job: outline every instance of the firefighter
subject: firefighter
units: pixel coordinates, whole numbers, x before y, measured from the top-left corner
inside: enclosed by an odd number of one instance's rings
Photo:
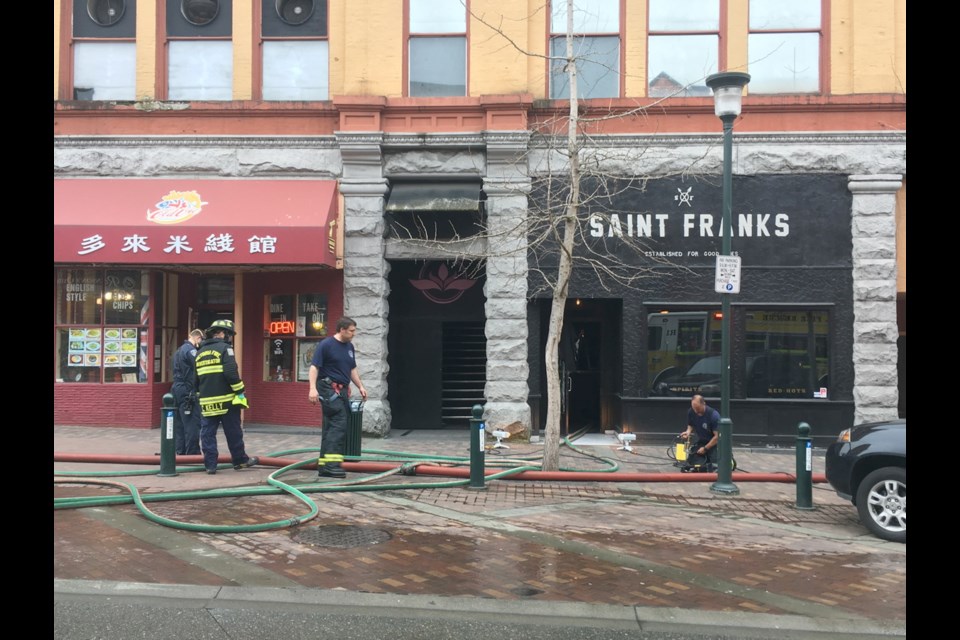
[[[199,407],[201,412],[200,441],[206,473],[216,474],[218,461],[217,438],[218,427],[222,425],[234,468],[238,470],[259,464],[259,458],[248,456],[245,451],[241,421],[241,409],[248,406],[232,343],[236,330],[232,320],[218,319],[206,331],[206,338],[199,347],[195,361]]]

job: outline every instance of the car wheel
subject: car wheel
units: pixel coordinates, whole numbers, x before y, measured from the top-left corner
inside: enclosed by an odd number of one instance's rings
[[[871,472],[860,482],[856,496],[856,504],[861,522],[875,535],[883,540],[906,543],[906,469],[898,467],[886,467]]]

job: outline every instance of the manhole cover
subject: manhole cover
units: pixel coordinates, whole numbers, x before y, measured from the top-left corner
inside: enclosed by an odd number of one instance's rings
[[[366,545],[378,544],[389,540],[393,537],[388,532],[371,527],[344,525],[327,525],[300,531],[294,536],[294,540],[300,543],[316,546],[343,548],[348,548]]]
[[[522,597],[527,597],[537,595],[543,593],[542,590],[527,586],[523,586],[521,587],[517,587],[509,590],[512,594]]]

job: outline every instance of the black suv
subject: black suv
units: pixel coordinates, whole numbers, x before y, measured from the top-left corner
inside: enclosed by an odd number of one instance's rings
[[[839,496],[852,501],[857,508],[860,520],[874,535],[885,540],[906,543],[906,421],[905,419],[859,425],[841,432],[837,440],[826,449],[825,472],[827,480]]]

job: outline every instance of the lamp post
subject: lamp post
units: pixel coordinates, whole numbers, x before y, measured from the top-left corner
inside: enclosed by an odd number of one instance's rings
[[[739,72],[723,72],[706,77],[706,84],[713,90],[715,113],[723,122],[723,180],[722,191],[723,197],[721,230],[722,240],[721,256],[729,256],[731,251],[732,221],[731,203],[732,199],[732,141],[733,123],[740,114],[743,88],[750,80],[750,74]],[[730,495],[739,495],[739,490],[732,480],[732,423],[730,413],[730,293],[721,293],[722,307],[721,330],[721,410],[718,471],[718,478],[710,487],[711,492]]]

